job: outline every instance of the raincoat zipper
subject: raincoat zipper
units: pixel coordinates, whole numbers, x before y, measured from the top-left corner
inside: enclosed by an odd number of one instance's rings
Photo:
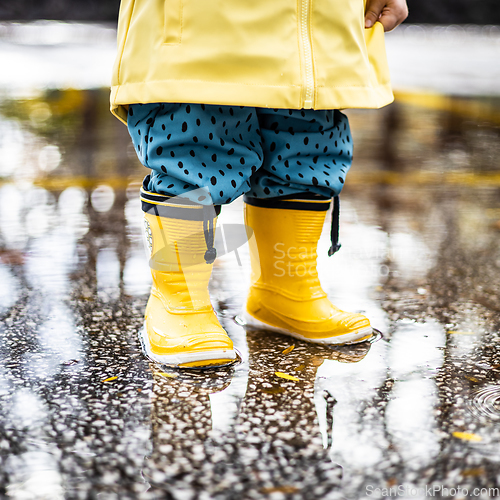
[[[300,27],[301,43],[304,65],[304,88],[303,109],[309,109],[313,108],[314,92],[314,75],[313,68],[312,47],[310,35],[310,5],[312,0],[301,0]]]

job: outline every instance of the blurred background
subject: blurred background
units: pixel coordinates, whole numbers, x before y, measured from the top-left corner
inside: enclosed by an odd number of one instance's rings
[[[25,20],[46,19],[92,21],[116,21],[119,5],[119,0],[108,0],[104,1],[90,0],[83,2],[76,0],[19,0],[0,7],[0,20]],[[465,0],[408,0],[411,16],[407,23],[451,24],[500,24],[500,11],[497,0],[477,0],[473,1]]]

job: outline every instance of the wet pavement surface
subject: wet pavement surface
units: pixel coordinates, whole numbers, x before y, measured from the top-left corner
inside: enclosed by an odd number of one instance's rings
[[[384,497],[419,498],[427,496],[458,498],[496,498],[500,492],[500,453],[500,98],[491,97],[452,97],[401,93],[399,102],[379,111],[349,111],[355,146],[355,163],[348,177],[341,204],[341,252],[328,259],[328,231],[326,227],[319,248],[319,269],[323,285],[334,303],[345,310],[363,311],[381,333],[371,342],[342,347],[320,347],[265,331],[245,329],[236,320],[244,305],[249,279],[248,248],[218,258],[210,286],[214,308],[242,356],[242,362],[230,369],[201,372],[178,371],[150,363],[142,353],[138,338],[151,279],[142,242],[138,189],[145,170],[137,161],[125,127],[108,114],[107,91],[103,90],[44,90],[27,99],[5,95],[0,101],[0,498],[13,499],[322,499]],[[223,208],[219,223],[243,223],[241,201]]]

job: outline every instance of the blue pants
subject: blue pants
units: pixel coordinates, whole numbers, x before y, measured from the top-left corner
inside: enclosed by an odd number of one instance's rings
[[[215,205],[229,203],[243,194],[258,198],[272,198],[303,193],[318,194],[329,198],[339,194],[352,161],[352,141],[347,117],[338,110],[292,110],[194,104],[149,103],[129,105],[128,128],[137,154],[144,166],[152,169],[148,190],[159,194],[188,196],[189,191],[202,188],[208,191]],[[191,200],[210,204],[210,198]]]

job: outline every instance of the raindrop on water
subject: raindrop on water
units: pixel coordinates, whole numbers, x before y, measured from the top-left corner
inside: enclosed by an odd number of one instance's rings
[[[483,416],[496,421],[500,421],[500,386],[498,385],[486,387],[476,392],[471,399],[469,403],[469,407],[472,413],[478,416]]]

